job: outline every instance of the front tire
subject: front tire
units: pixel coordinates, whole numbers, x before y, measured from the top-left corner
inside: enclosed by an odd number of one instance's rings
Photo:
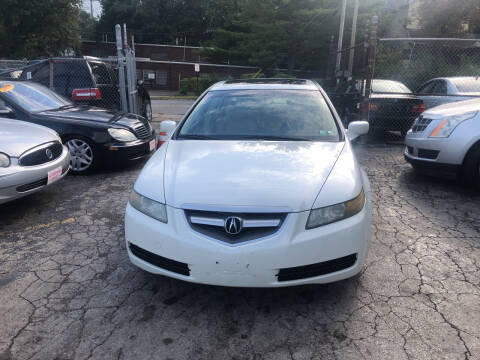
[[[464,165],[464,174],[467,181],[478,189],[480,190],[480,144],[477,144],[474,149],[469,152],[465,160]]]
[[[65,140],[65,144],[69,150],[70,154],[70,171],[72,174],[79,175],[87,174],[93,172],[96,168],[99,161],[98,156],[98,152],[95,147],[93,143],[88,139],[84,137],[80,136],[70,136]]]
[[[142,115],[150,122],[152,121],[153,114],[152,109],[151,102],[148,98],[146,101],[145,99],[143,113]]]

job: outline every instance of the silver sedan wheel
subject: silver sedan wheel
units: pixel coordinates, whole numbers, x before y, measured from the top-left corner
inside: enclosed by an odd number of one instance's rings
[[[91,165],[93,161],[93,152],[89,144],[83,140],[79,139],[72,139],[65,142],[68,148],[70,153],[70,169],[78,172],[87,170]]]

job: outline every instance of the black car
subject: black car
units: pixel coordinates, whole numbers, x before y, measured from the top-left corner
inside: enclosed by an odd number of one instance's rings
[[[138,115],[118,112],[74,103],[42,85],[33,82],[11,81],[0,81],[0,116],[34,123],[48,127],[56,131],[70,150],[71,159],[70,164],[70,172],[80,174],[92,172],[102,164],[122,163],[132,160],[136,160],[147,156],[156,148],[156,135],[148,120]]]
[[[350,81],[336,91],[331,97],[339,114],[344,121],[345,125],[359,118],[361,109],[365,103],[368,107],[370,128],[374,131],[400,131],[403,137],[411,127],[414,121],[421,113],[425,111],[425,106],[423,102],[419,97],[415,96],[409,88],[400,82],[397,81],[376,79],[372,81],[372,92],[368,104],[362,99],[361,92],[362,81]]]
[[[52,80],[53,90],[79,104],[86,104],[113,110],[118,110],[121,108],[118,76],[118,69],[115,63],[106,62],[94,57],[64,58],[61,57],[48,60],[40,61],[20,71],[20,73],[15,75],[18,80],[27,80],[36,82],[49,87]],[[152,117],[151,99],[142,82],[138,82],[136,95],[137,105],[137,113],[151,121]],[[4,80],[10,73],[1,75]],[[52,75],[49,74],[52,69]]]

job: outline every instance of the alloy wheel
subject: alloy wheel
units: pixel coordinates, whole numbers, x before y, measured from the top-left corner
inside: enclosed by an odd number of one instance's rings
[[[93,152],[89,144],[83,140],[79,139],[72,139],[65,142],[68,148],[70,153],[70,169],[77,172],[85,171],[92,165],[93,161]]]
[[[152,110],[151,103],[149,102],[146,104],[145,115],[148,121],[151,121],[152,119]]]

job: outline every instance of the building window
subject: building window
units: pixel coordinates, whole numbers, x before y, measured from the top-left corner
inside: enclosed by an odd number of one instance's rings
[[[166,86],[168,82],[168,75],[167,71],[156,71],[156,84],[159,85]]]
[[[162,52],[158,53],[152,53],[151,56],[151,60],[164,61],[168,60],[168,53],[166,52]]]
[[[151,70],[143,70],[143,79],[145,84],[155,84],[156,75],[155,71]]]

